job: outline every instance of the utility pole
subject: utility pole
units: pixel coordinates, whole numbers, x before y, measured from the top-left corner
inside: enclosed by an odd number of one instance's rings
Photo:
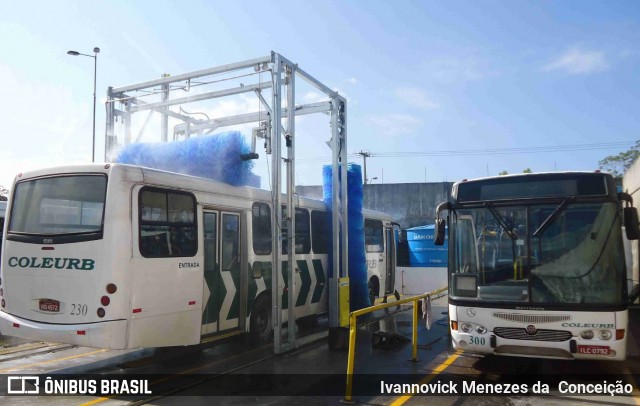
[[[355,154],[363,157],[363,161],[364,179],[364,184],[366,185],[368,183],[366,165],[366,159],[367,157],[371,157],[371,154],[368,152],[362,151],[362,150],[359,152]]]

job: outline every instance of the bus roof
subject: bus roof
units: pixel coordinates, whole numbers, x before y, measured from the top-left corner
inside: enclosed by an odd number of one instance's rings
[[[126,173],[125,178],[135,182],[163,186],[168,186],[190,191],[215,193],[267,202],[271,202],[271,191],[247,186],[235,186],[210,179],[133,165],[113,163],[102,163],[98,164],[86,164],[59,166],[34,170],[16,175],[16,183],[32,178],[55,175],[86,173],[103,173],[109,175],[115,172],[121,172]],[[296,196],[294,200],[307,208],[323,209],[327,206],[323,201],[304,197]],[[385,213],[372,210],[364,209],[363,214],[368,217],[373,217],[391,221],[391,216]]]

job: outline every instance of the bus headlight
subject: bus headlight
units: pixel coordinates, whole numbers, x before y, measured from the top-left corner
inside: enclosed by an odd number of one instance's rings
[[[584,339],[589,340],[593,339],[594,335],[594,332],[591,330],[585,330],[580,333],[580,337]]]
[[[474,323],[466,322],[462,322],[460,328],[461,326],[461,331],[465,333],[473,333],[474,331],[478,334],[484,334],[488,331],[487,330],[486,328],[480,325]]]
[[[608,340],[612,338],[612,333],[608,330],[601,330],[600,329],[599,334],[600,339],[604,340]]]

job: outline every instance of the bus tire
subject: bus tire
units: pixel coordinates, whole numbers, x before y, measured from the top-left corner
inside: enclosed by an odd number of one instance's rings
[[[254,303],[250,318],[250,333],[251,341],[258,344],[264,344],[272,341],[273,337],[272,316],[271,299],[268,294],[263,294],[258,297]]]

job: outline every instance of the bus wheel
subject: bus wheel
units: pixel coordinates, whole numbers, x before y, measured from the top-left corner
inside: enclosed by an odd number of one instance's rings
[[[261,344],[270,342],[273,338],[272,318],[271,299],[267,294],[263,294],[258,298],[254,304],[250,319],[250,334],[253,342]]]

